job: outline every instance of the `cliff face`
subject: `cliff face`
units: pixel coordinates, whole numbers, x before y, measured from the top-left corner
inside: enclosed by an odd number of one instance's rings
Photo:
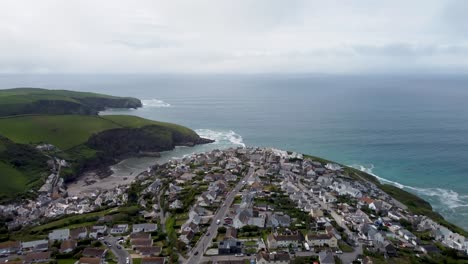
[[[75,173],[69,175],[64,179],[68,182],[72,181],[84,172],[91,170],[106,170],[108,166],[115,164],[126,158],[144,155],[148,152],[155,156],[155,153],[174,149],[175,146],[192,146],[200,144],[205,144],[214,142],[213,140],[202,138],[192,131],[188,132],[156,125],[151,125],[139,128],[120,128],[108,130],[92,135],[85,145],[89,148],[98,151],[94,157],[80,161]]]
[[[123,128],[108,130],[94,135],[88,140],[87,145],[92,148],[115,157],[134,155],[143,152],[158,152],[170,150],[179,145],[190,146],[214,142],[211,140],[201,138],[195,133],[184,133],[165,127],[155,125],[138,128]]]

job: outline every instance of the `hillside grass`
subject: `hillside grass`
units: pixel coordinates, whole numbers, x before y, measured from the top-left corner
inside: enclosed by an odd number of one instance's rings
[[[108,129],[119,128],[119,126],[109,121],[102,119],[97,116],[73,115],[56,115],[52,116],[45,115],[41,116],[26,116],[11,118],[0,119],[0,134],[17,143],[26,144],[31,144],[48,143],[52,144],[60,149],[65,150],[81,144],[85,143],[91,135]]]
[[[41,115],[39,116],[24,116],[12,118],[6,118],[0,119],[0,134],[17,143],[26,144],[31,144],[50,143],[62,150],[67,150],[82,144],[86,142],[92,135],[106,130],[118,128],[141,128],[147,126],[158,126],[175,130],[185,134],[193,134],[193,130],[174,124],[154,121],[134,116],[114,115],[116,116],[101,116],[71,115]]]
[[[8,164],[4,162],[0,161],[0,182],[2,183],[0,186],[0,193],[5,196],[9,196],[19,192],[22,192],[26,190],[28,186],[28,181],[30,180],[27,175],[23,174],[22,172]]]

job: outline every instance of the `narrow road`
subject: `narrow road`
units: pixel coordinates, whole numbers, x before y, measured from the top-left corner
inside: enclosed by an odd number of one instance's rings
[[[225,200],[225,205],[220,207],[215,215],[212,220],[211,224],[208,228],[206,234],[202,236],[196,245],[189,254],[188,258],[185,263],[191,264],[194,263],[199,263],[203,256],[205,252],[211,243],[212,239],[217,237],[217,230],[219,226],[215,223],[218,219],[222,222],[228,210],[233,202],[236,195],[242,188],[244,186],[244,182],[254,173],[255,169],[251,166],[249,170],[244,178],[240,180],[236,186],[233,189],[227,196]]]
[[[129,260],[128,264],[132,264],[132,260],[129,255],[129,254],[122,246],[117,243],[118,242],[118,238],[109,235],[104,238],[103,242],[107,242],[110,246],[108,246],[108,247],[118,259],[118,263],[121,264],[127,264],[127,257]]]

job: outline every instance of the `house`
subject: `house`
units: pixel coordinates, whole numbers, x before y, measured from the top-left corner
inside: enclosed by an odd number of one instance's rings
[[[284,252],[276,253],[272,253],[264,251],[261,251],[257,253],[256,259],[256,263],[259,264],[289,264],[291,260],[290,256],[289,254]]]
[[[151,239],[133,239],[131,240],[132,248],[143,247],[149,247],[153,245],[153,240]]]
[[[379,212],[385,212],[391,209],[392,206],[388,203],[381,200],[376,200],[369,204],[369,208],[372,210],[373,210],[378,213]]]
[[[100,236],[105,235],[107,231],[107,226],[103,225],[104,226],[95,226],[91,227],[91,229],[89,233],[89,237],[92,238],[96,239]]]
[[[183,207],[183,203],[179,200],[178,199],[176,200],[169,205],[169,208],[172,209],[179,209]]]
[[[388,256],[392,257],[396,257],[397,255],[397,251],[395,247],[391,242],[387,241],[385,241],[382,246],[383,252],[385,252]]]
[[[242,253],[242,242],[236,239],[232,238],[228,239],[226,239],[222,241],[219,242],[218,249],[218,253],[219,255],[234,254]]]
[[[316,234],[310,233],[312,234],[307,234],[306,237],[307,243],[311,246],[317,246],[321,247],[324,246],[328,246],[334,248],[338,246],[338,241],[335,236],[334,236],[330,234],[321,234],[323,233]]]
[[[157,230],[157,225],[153,223],[144,223],[142,224],[134,224],[132,230],[133,233],[144,232],[153,232]]]
[[[118,225],[114,225],[110,231],[111,234],[122,234],[128,232],[128,224],[120,224]]]
[[[320,252],[319,253],[319,258],[320,264],[335,264],[334,256],[333,256],[332,252],[328,251],[322,251]]]
[[[56,229],[58,230],[53,230],[48,236],[49,240],[54,241],[61,241],[68,240],[70,236],[70,229]]]
[[[82,253],[82,256],[86,257],[99,258],[104,258],[107,250],[106,249],[96,248],[85,248]]]
[[[142,258],[141,260],[141,264],[165,264],[166,262],[164,257],[148,257],[146,258]]]
[[[187,244],[188,244],[192,241],[193,237],[194,239],[195,233],[191,230],[187,231],[182,231],[181,236],[178,238],[182,241]]]
[[[237,229],[233,228],[234,227],[231,227],[227,228],[225,236],[225,238],[237,238]]]
[[[398,234],[406,240],[409,241],[416,240],[417,238],[416,236],[409,231],[405,229],[401,228],[403,229],[398,230]]]
[[[62,242],[60,246],[60,253],[68,253],[73,251],[77,246],[77,241],[75,240],[66,240]]]
[[[34,263],[47,262],[51,261],[51,252],[29,252],[31,253],[27,253],[24,260],[25,263]]]
[[[21,243],[18,241],[8,241],[0,243],[0,256],[6,256],[12,254],[14,254],[20,251],[22,247],[21,248]]]
[[[137,247],[135,248],[135,252],[139,253],[142,256],[149,257],[154,256],[158,256],[161,252],[161,247],[149,246],[151,247]]]
[[[298,247],[298,246],[301,242],[303,240],[301,234],[299,233],[288,235],[277,235],[272,233],[268,236],[267,240],[268,244],[268,247],[272,249],[279,248],[286,248],[292,245],[294,247]]]
[[[324,215],[322,210],[318,208],[313,208],[309,211],[311,212],[309,213],[312,217],[317,218],[323,217]]]
[[[291,223],[291,218],[287,215],[282,215],[274,213],[269,217],[268,218],[266,226],[269,227],[289,227]]]
[[[23,250],[38,251],[47,251],[48,249],[48,241],[46,240],[34,240],[36,241],[23,242],[22,245]]]
[[[88,230],[84,227],[78,227],[80,228],[71,229],[70,232],[70,239],[79,240],[87,238],[88,232]]]
[[[151,237],[152,236],[148,233],[134,233],[130,234],[130,240],[137,239],[150,239]]]
[[[431,244],[427,245],[422,245],[419,247],[420,251],[424,253],[425,254],[431,254],[438,253],[441,251],[434,245]]]
[[[83,257],[79,259],[78,264],[100,264],[102,263],[102,259],[100,258]]]

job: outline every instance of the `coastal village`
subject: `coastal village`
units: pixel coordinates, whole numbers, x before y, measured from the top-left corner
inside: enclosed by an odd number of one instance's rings
[[[461,255],[468,254],[468,239],[425,216],[412,214],[406,206],[384,192],[371,182],[351,177],[346,168],[317,158],[270,148],[233,148],[225,150],[217,150],[173,160],[163,165],[156,165],[137,176],[132,184],[69,197],[63,182],[56,183],[53,175],[47,184],[59,186],[59,192],[51,192],[52,187],[45,187],[36,199],[0,207],[7,231],[11,234],[8,240],[0,243],[0,261],[11,263],[101,264],[105,263],[146,264],[169,263],[376,263],[409,263],[414,258],[423,260],[434,258],[449,251]]]

